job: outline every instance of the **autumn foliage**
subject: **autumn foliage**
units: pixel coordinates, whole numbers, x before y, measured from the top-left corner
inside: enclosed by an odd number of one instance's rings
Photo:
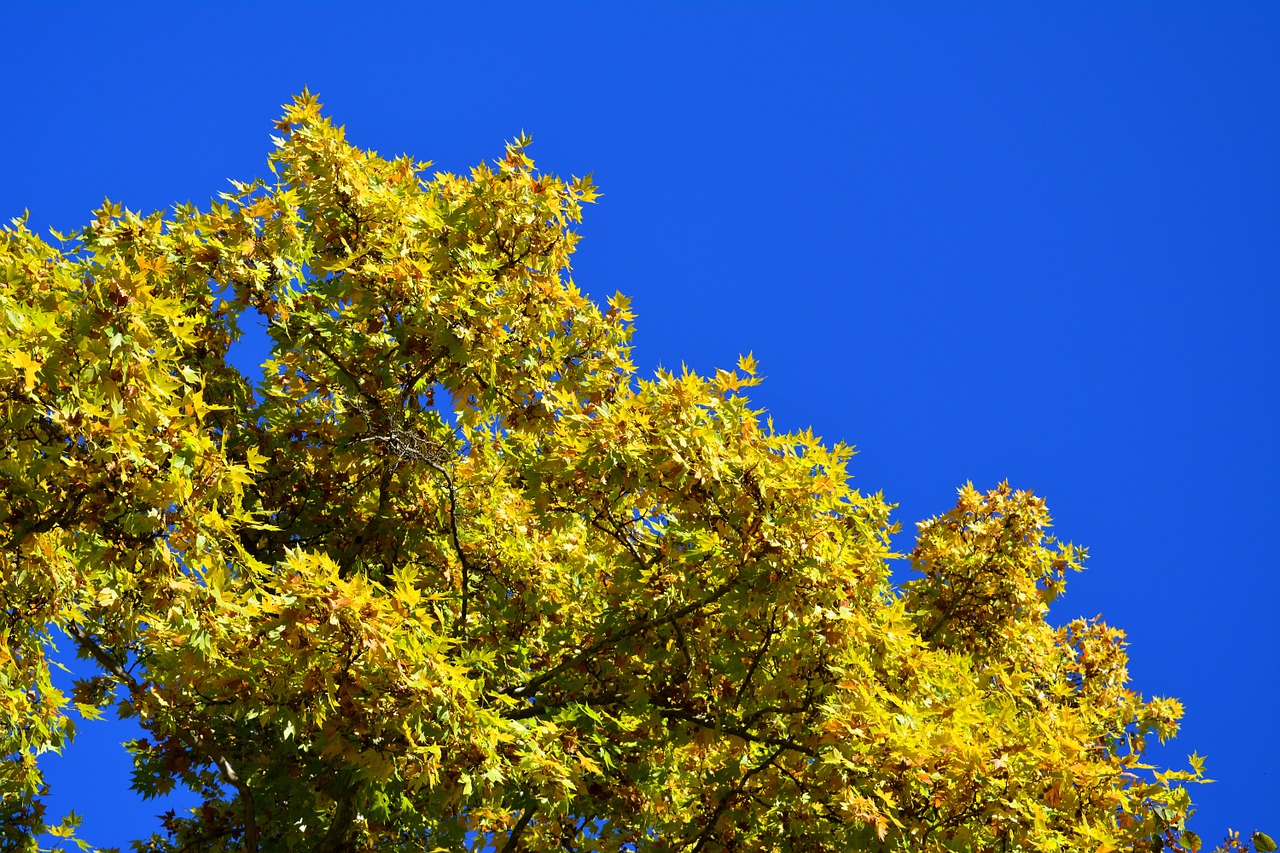
[[[849,447],[825,445],[810,433],[779,433],[741,392],[760,381],[750,355],[728,371],[638,376],[629,358],[632,314],[622,294],[600,309],[567,276],[583,204],[597,197],[591,181],[539,175],[518,139],[495,166],[424,178],[426,164],[360,151],[302,94],[280,120],[269,180],[237,185],[206,211],[187,206],[144,217],[106,203],[85,230],[47,243],[18,221],[0,235],[0,719],[0,849],[35,850],[39,832],[73,836],[74,820],[46,826],[36,755],[70,745],[76,718],[113,713],[138,721],[147,736],[130,744],[142,795],[189,787],[203,802],[140,843],[142,851],[406,850],[1170,851],[1200,847],[1185,822],[1203,761],[1165,772],[1143,762],[1146,743],[1177,731],[1178,701],[1142,698],[1129,686],[1122,632],[1093,619],[1054,627],[1045,615],[1085,552],[1051,538],[1044,500],[1022,490],[961,488],[955,509],[921,524],[911,559],[919,578],[898,589],[890,583],[890,504],[849,486]],[[273,347],[261,381],[227,362],[242,321],[264,320]],[[53,645],[72,646],[100,672],[64,697],[49,680]]]

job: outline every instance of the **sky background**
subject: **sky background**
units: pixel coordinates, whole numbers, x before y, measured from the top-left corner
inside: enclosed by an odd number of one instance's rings
[[[620,290],[635,298],[637,365],[646,376],[660,365],[709,371],[753,350],[768,380],[751,395],[783,427],[855,444],[854,485],[898,502],[904,552],[915,521],[947,510],[966,479],[985,489],[1004,479],[1047,496],[1059,536],[1090,548],[1089,571],[1072,578],[1053,620],[1100,614],[1128,632],[1135,690],[1182,698],[1187,710],[1182,736],[1156,755],[1178,767],[1197,749],[1217,783],[1192,791],[1201,811],[1190,825],[1209,841],[1231,828],[1280,830],[1280,557],[1280,3],[1088,3],[566,4],[91,4],[0,2],[5,81],[0,91],[0,222],[29,209],[33,230],[79,228],[105,196],[142,212],[189,200],[204,205],[232,179],[264,175],[272,123],[291,94],[310,86],[357,145],[459,171],[501,155],[504,141],[528,130],[539,168],[562,174],[593,172],[605,196],[587,211],[573,277],[598,300]],[[127,726],[88,723],[67,755],[46,757],[54,816],[74,805],[86,817],[81,836],[104,847],[150,833],[163,806],[128,793]]]

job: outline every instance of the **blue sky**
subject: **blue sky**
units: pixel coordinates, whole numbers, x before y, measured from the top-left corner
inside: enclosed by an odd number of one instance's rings
[[[455,172],[501,154],[503,141],[529,130],[539,167],[564,174],[593,172],[605,195],[587,214],[574,279],[598,299],[620,290],[635,297],[637,365],[714,369],[752,350],[769,380],[752,395],[779,423],[857,445],[855,484],[896,501],[903,526],[948,508],[966,479],[985,489],[1004,479],[1047,496],[1059,535],[1091,549],[1090,570],[1073,578],[1054,619],[1099,614],[1128,631],[1135,688],[1181,698],[1188,707],[1182,737],[1157,754],[1174,765],[1198,749],[1216,783],[1195,791],[1201,809],[1192,826],[1209,840],[1232,828],[1280,829],[1280,649],[1275,616],[1280,590],[1280,202],[1280,3],[1085,3],[565,4],[39,4],[4,2],[0,219],[29,210],[36,229],[78,227],[105,196],[141,211],[208,199],[237,180],[264,174],[271,124],[290,95],[309,85],[358,145],[429,160]],[[48,760],[55,813],[83,794],[84,838],[105,846],[148,832],[158,807],[131,798],[119,724],[89,725],[67,756]]]

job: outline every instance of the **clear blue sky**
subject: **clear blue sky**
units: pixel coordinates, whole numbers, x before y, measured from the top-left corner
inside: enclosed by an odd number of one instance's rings
[[[1276,618],[1280,595],[1280,3],[782,3],[778,4],[468,4],[464,12],[434,4],[0,3],[5,82],[0,92],[0,219],[29,210],[36,229],[78,227],[105,196],[141,211],[210,198],[234,179],[264,175],[270,126],[291,94],[309,85],[357,144],[459,170],[501,154],[503,141],[527,129],[540,167],[565,174],[593,171],[606,196],[587,214],[574,277],[591,294],[631,293],[638,313],[636,361],[644,372],[685,362],[705,372],[752,349],[769,380],[753,396],[780,424],[856,444],[855,483],[899,503],[903,525],[947,509],[964,480],[986,488],[1003,479],[1047,496],[1059,536],[1090,547],[1090,571],[1073,578],[1054,618],[1101,614],[1129,632],[1135,688],[1185,700],[1184,734],[1160,756],[1177,765],[1194,749],[1206,755],[1213,784],[1195,792],[1202,811],[1192,825],[1209,841],[1228,828],[1280,830],[1280,647]],[[131,798],[119,724],[88,725],[67,757],[47,759],[58,814],[79,790],[94,791],[82,835],[104,846],[150,831],[158,807]]]

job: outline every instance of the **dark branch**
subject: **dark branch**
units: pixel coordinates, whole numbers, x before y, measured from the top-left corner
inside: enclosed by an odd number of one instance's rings
[[[691,849],[696,853],[704,848],[719,818],[727,808],[732,800],[741,793],[752,778],[772,764],[786,748],[778,748],[762,762],[744,773],[735,785],[722,797],[701,831],[692,841],[684,845],[684,849]]]
[[[773,638],[776,634],[776,619],[778,610],[776,606],[771,610],[769,627],[759,649],[754,656],[747,672],[736,693],[733,706],[736,710],[740,705],[759,666],[766,655]]]
[[[601,639],[547,671],[523,684],[502,689],[501,693],[522,698],[533,695],[540,688],[565,671],[589,659],[604,649],[641,632],[667,624],[691,614],[719,600],[736,585],[736,579],[724,583],[705,596],[680,608],[670,610],[660,616],[634,623],[616,634]]]
[[[536,808],[536,804],[531,804],[525,810],[519,820],[513,828],[508,838],[500,853],[514,853],[518,848],[520,838],[534,815]]]
[[[781,751],[793,751],[809,757],[817,757],[816,751],[796,741],[786,738],[781,738],[755,732],[743,727],[716,721],[699,715],[682,708],[657,706],[659,711],[665,716],[691,723],[707,730],[737,737],[749,743],[757,743],[776,747]]]

